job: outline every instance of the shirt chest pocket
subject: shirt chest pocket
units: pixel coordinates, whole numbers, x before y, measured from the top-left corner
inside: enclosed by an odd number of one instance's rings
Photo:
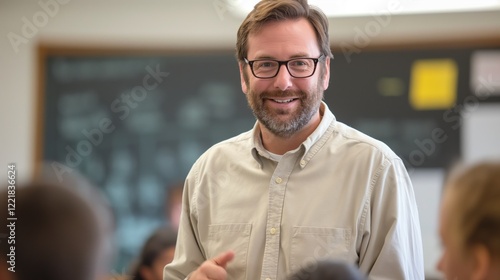
[[[348,260],[349,256],[349,249],[351,245],[351,230],[343,228],[306,227],[297,226],[293,228],[291,244],[290,267],[292,271],[296,271],[303,266],[316,262],[322,259],[331,258],[343,260]]]
[[[207,258],[212,258],[223,252],[229,250],[233,250],[236,254],[234,259],[227,265],[228,279],[246,279],[245,273],[246,269],[248,251],[251,231],[251,224],[215,224],[209,226],[207,250]]]

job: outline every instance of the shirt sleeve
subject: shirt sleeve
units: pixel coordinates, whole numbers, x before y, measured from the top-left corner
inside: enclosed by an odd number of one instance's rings
[[[409,176],[402,162],[398,157],[394,159],[385,159],[379,169],[374,174],[372,179],[373,187],[368,206],[368,214],[365,221],[363,239],[360,252],[360,269],[369,275],[369,279],[408,279],[415,280],[424,279],[423,254],[420,225],[417,206],[413,189]]]
[[[195,211],[193,211],[192,203],[196,201],[193,199],[194,181],[188,176],[184,187],[183,196],[182,209],[176,246],[174,260],[164,268],[163,280],[175,280],[188,279],[189,274],[195,270],[205,261],[205,257],[199,242],[197,227],[197,216]]]

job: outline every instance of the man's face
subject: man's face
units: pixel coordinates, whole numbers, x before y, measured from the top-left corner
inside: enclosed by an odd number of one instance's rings
[[[242,88],[247,97],[248,102],[254,114],[262,125],[271,132],[280,137],[287,138],[299,131],[314,119],[319,119],[319,108],[323,95],[323,91],[328,87],[329,77],[329,58],[326,58],[326,68],[320,60],[313,76],[306,78],[295,78],[291,76],[284,65],[281,66],[277,76],[269,79],[259,79],[252,74],[249,65],[241,64],[240,69]],[[271,59],[283,61],[295,58],[318,58],[321,54],[313,27],[306,19],[297,19],[266,23],[257,33],[250,34],[248,40],[248,53],[246,58],[250,61],[260,59]]]

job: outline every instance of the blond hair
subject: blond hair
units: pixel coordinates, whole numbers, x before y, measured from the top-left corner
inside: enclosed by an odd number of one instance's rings
[[[447,184],[447,191],[450,191],[454,199],[452,204],[451,221],[452,230],[457,233],[458,242],[462,249],[467,250],[476,245],[484,245],[493,257],[500,258],[500,162],[483,162],[467,168],[463,168],[451,175]]]
[[[325,14],[319,9],[308,4],[306,0],[284,0],[280,1],[274,0],[261,0],[248,15],[241,25],[237,33],[236,54],[238,61],[243,62],[247,55],[248,49],[248,36],[259,31],[262,26],[269,22],[304,18],[310,22],[315,31],[321,53],[327,57],[333,58],[330,48],[328,29],[328,20]]]

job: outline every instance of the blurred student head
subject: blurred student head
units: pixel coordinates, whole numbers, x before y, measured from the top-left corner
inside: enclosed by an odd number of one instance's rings
[[[443,248],[443,254],[438,264],[438,269],[444,273],[447,279],[500,279],[500,162],[483,162],[476,165],[453,170],[446,184],[441,206],[439,231]]]
[[[15,188],[9,187],[1,188],[0,195],[0,219],[2,224],[6,223],[12,226],[8,230],[8,236],[13,238],[0,240],[0,279],[11,280],[29,280],[33,279],[46,280],[93,280],[98,278],[102,275],[100,257],[103,234],[102,226],[93,205],[77,191],[69,186],[64,186],[50,182],[35,181],[25,184],[19,184]],[[17,220],[6,220],[13,217]],[[14,209],[8,213],[8,208]]]
[[[354,265],[344,262],[336,260],[322,260],[315,263],[311,263],[310,265],[303,267],[288,277],[287,280],[365,280],[366,278]]]
[[[177,231],[170,227],[164,227],[158,229],[148,238],[144,244],[138,259],[134,264],[131,272],[133,280],[163,280],[163,270],[166,264],[170,263],[173,259],[175,251],[175,247],[177,238]]]

